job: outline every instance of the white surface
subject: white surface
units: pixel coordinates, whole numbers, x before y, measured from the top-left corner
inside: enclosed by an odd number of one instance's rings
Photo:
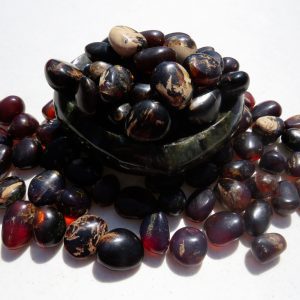
[[[52,92],[45,80],[43,70],[45,62],[51,57],[69,61],[83,52],[85,44],[105,38],[110,28],[115,25],[128,25],[138,30],[159,29],[165,32],[181,31],[189,33],[195,40],[198,46],[212,45],[224,56],[233,56],[240,61],[241,69],[247,71],[251,78],[250,90],[258,101],[273,99],[282,103],[285,117],[300,112],[299,92],[300,80],[299,72],[300,62],[298,56],[300,52],[299,34],[300,30],[300,1],[292,1],[249,1],[125,1],[63,1],[59,0],[43,1],[27,1],[0,0],[0,99],[10,94],[20,95],[26,102],[28,112],[42,119],[40,107],[51,98]],[[268,232],[281,232],[286,238],[288,247],[277,265],[259,266],[248,254],[247,241],[239,242],[216,253],[210,250],[200,270],[186,269],[179,267],[167,258],[155,259],[148,256],[138,271],[121,273],[107,271],[92,260],[85,262],[78,262],[66,256],[62,248],[46,250],[38,248],[33,243],[22,252],[12,252],[1,247],[0,264],[1,275],[0,284],[0,299],[146,299],[188,299],[299,299],[300,289],[299,280],[300,258],[300,215],[296,213],[290,218],[276,218]],[[110,228],[122,225],[138,232],[139,222],[121,219],[110,209],[92,211],[106,218]],[[183,221],[171,219],[171,230],[184,225]],[[123,177],[121,181],[133,183],[134,177]]]

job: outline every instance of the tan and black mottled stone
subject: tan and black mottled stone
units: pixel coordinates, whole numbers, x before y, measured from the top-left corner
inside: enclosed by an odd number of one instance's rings
[[[222,73],[222,69],[220,63],[215,59],[207,54],[201,53],[197,53],[191,55],[186,58],[183,64],[186,69],[190,75],[194,84],[200,86],[205,86],[203,87],[211,86],[217,84],[219,80]]]
[[[97,83],[98,83],[101,76],[108,68],[112,67],[112,65],[108,63],[101,61],[96,61],[90,64],[85,67],[84,72],[86,75],[87,76]]]
[[[277,233],[266,233],[264,234],[259,236],[255,238],[252,242],[251,247],[251,251],[254,257],[261,263],[268,263],[271,261],[275,259],[286,249],[287,245],[286,241],[283,236]]]
[[[76,258],[85,258],[92,255],[96,253],[97,247],[101,238],[107,231],[107,225],[105,221],[99,217],[92,215],[83,215],[76,220],[68,226],[64,236],[64,246],[67,252],[71,255]]]
[[[197,47],[194,41],[189,35],[179,33],[177,34],[175,33],[173,34],[165,37],[165,41],[164,46],[168,47],[172,49],[176,52],[176,56],[177,62],[181,63],[182,64],[185,59],[192,54],[196,53]]]
[[[170,116],[168,112],[159,102],[155,102],[150,100],[144,100],[134,105],[129,113],[126,118],[125,127],[126,132],[127,136],[132,138],[138,141],[156,141],[162,139],[168,132],[170,128],[171,122]]]
[[[129,70],[119,65],[115,65],[107,69],[101,76],[99,82],[99,90],[101,94],[103,101],[110,103],[116,103],[124,101],[130,91],[133,84],[133,76]]]
[[[115,26],[110,30],[108,40],[109,38],[109,42],[112,47],[120,56],[124,57],[128,57],[132,56],[136,53],[142,49],[147,47],[147,41],[145,37],[140,33],[129,27],[125,26]]]
[[[0,208],[5,208],[14,202],[18,200],[22,200],[25,195],[26,191],[26,186],[24,181],[20,178],[16,176],[11,176],[5,178],[0,181]]]
[[[155,69],[152,75],[151,80],[151,85],[152,89],[158,92],[163,98],[168,105],[176,109],[180,110],[186,107],[191,99],[192,98],[193,90],[191,79],[187,71],[179,64],[175,62],[161,62]]]

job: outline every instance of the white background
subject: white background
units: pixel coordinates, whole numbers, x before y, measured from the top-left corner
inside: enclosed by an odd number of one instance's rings
[[[139,31],[150,29],[159,29],[166,33],[177,31],[187,32],[194,38],[198,46],[212,45],[224,56],[233,56],[240,61],[241,69],[247,71],[251,78],[250,90],[259,102],[268,99],[278,100],[282,104],[284,118],[300,111],[299,87],[300,51],[299,35],[300,29],[300,2],[296,0],[276,1],[253,0],[249,1],[129,1],[70,1],[55,0],[47,1],[24,1],[0,0],[0,99],[12,93],[19,95],[26,101],[27,111],[42,120],[40,109],[51,98],[52,92],[45,80],[43,70],[45,62],[51,57],[69,61],[82,53],[86,44],[104,39],[113,25],[128,25]],[[92,260],[77,262],[67,256],[62,248],[46,250],[39,248],[33,244],[21,251],[8,251],[0,245],[0,299],[7,299],[167,299],[256,299],[299,299],[300,289],[299,281],[300,259],[300,215],[296,213],[290,218],[275,218],[269,231],[283,233],[289,246],[278,263],[265,266],[258,265],[248,253],[247,240],[242,241],[217,252],[210,250],[199,270],[180,268],[168,258],[159,259],[146,256],[145,261],[137,271],[120,273],[108,271]],[[124,226],[138,232],[139,222],[120,219],[111,208],[92,210],[107,220],[111,229],[118,226]],[[178,225],[184,227],[184,220],[170,219],[172,233]],[[122,178],[123,185],[143,180],[128,176]],[[1,223],[3,211],[0,215]]]

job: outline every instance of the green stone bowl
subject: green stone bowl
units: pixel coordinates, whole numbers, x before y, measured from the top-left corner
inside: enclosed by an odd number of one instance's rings
[[[190,136],[166,144],[148,143],[142,143],[136,142],[124,135],[115,133],[103,127],[96,118],[87,117],[78,110],[74,101],[74,95],[70,95],[55,91],[54,96],[54,100],[57,116],[64,124],[68,128],[70,133],[78,139],[87,148],[107,165],[122,171],[136,174],[147,175],[172,175],[181,174],[190,169],[207,160],[223,146],[232,136],[236,130],[242,115],[244,100],[243,95],[236,96],[226,100],[226,107],[223,106],[222,110],[216,122],[204,130]]]

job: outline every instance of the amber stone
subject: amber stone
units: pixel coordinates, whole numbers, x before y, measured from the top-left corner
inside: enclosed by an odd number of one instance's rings
[[[296,177],[300,177],[300,152],[295,152],[293,153],[292,153],[288,160],[288,170],[290,174],[291,175]]]
[[[54,104],[53,100],[51,100],[43,106],[42,111],[43,116],[48,120],[51,120],[55,118],[56,116]]]
[[[154,213],[145,217],[142,222],[140,228],[140,232],[141,240],[145,249],[151,252],[158,254],[164,254],[167,250],[169,245],[170,235],[168,220],[165,214],[161,212],[157,212],[159,213]]]
[[[196,53],[198,54],[193,54],[187,57],[183,64],[186,69],[190,75],[192,79],[193,83],[199,86],[213,86],[218,82],[221,75],[222,71],[220,64],[212,57],[207,54],[201,53]]]
[[[159,93],[163,98],[166,103],[173,108],[178,109],[182,109],[187,106],[189,102],[192,97],[193,89],[191,82],[191,79],[187,71],[179,64],[175,62],[161,62],[155,69],[152,75],[151,80],[151,88]]]
[[[275,211],[277,213],[284,216],[288,215],[296,211],[298,208],[300,204],[300,200],[299,196],[298,191],[294,183],[284,180],[285,181],[280,181],[277,188],[276,195],[272,200],[272,204]]]
[[[212,211],[216,202],[217,199],[215,193],[211,189],[207,189],[201,190],[201,189],[193,192],[188,199],[185,209],[185,213],[188,218],[195,222],[201,222],[205,220],[209,215]]]
[[[241,212],[245,210],[251,202],[251,192],[246,185],[242,182],[228,178],[221,178],[218,182],[216,187],[218,194],[220,200],[224,206],[232,211]]]
[[[86,215],[88,214],[82,216],[77,219],[67,227],[64,237],[64,246],[67,251],[71,255],[76,258],[85,258],[92,255],[96,253],[97,247],[101,238],[107,231],[107,225],[105,221],[99,217],[92,215]]]
[[[184,182],[184,176],[180,174],[176,175],[168,175],[170,176],[164,175],[147,175],[145,178],[145,186],[154,193],[170,192],[174,191],[182,186]]]
[[[245,104],[250,110],[254,108],[252,107],[254,107],[256,102],[255,99],[252,94],[248,91],[247,90],[244,94],[244,98]]]
[[[128,136],[138,141],[156,141],[162,139],[168,132],[170,128],[171,124],[171,120],[170,116],[168,112],[159,102],[155,102],[150,100],[143,100],[134,105],[129,113],[126,118],[125,127],[127,136]]]
[[[156,66],[165,61],[176,61],[176,55],[175,51],[170,48],[163,46],[158,46],[160,47],[155,47],[144,49],[134,55],[134,62],[136,67],[138,71],[148,75],[151,75]]]
[[[295,115],[291,117],[286,120],[285,120],[284,124],[285,122],[285,128],[288,129],[292,128],[296,128],[300,129],[300,115]]]
[[[239,95],[245,92],[248,88],[250,83],[250,79],[248,74],[246,72],[242,71],[237,71],[233,72],[230,72],[221,76],[219,84],[218,85],[221,90],[222,94],[226,96],[231,95]]]
[[[27,244],[30,240],[32,236],[32,223],[34,216],[35,208],[33,204],[27,201],[19,200],[10,205],[6,210],[3,218],[2,229],[2,237],[3,245],[10,249],[17,249],[22,247]]]
[[[132,88],[130,92],[130,101],[133,105],[134,104],[140,101],[145,100],[152,99],[152,92],[150,84],[144,83],[136,83]]]
[[[61,121],[57,119],[52,119],[45,123],[41,124],[38,128],[36,132],[36,136],[38,139],[43,145],[47,145],[56,139],[63,135],[63,127]]]
[[[26,186],[24,180],[16,176],[10,176],[0,180],[0,208],[4,208],[7,207],[17,200],[22,200],[25,195],[26,190]]]
[[[244,223],[243,218],[239,214],[234,212],[222,211],[223,212],[218,212],[210,216],[205,222],[204,226],[207,236],[211,243],[216,244],[214,245],[220,246],[225,245],[235,240],[241,236],[244,232]]]
[[[96,83],[98,83],[101,76],[106,70],[112,66],[111,64],[101,61],[96,61],[86,66],[84,70],[84,74],[90,78]]]
[[[80,70],[73,65],[68,63],[53,59],[50,59],[45,66],[45,73],[46,79],[49,85],[54,89],[60,91],[66,90],[71,91],[76,91],[78,86],[79,80],[82,78],[83,74]]]
[[[64,188],[64,180],[62,176],[58,171],[52,170],[46,170],[39,174],[34,177],[31,181],[28,188],[28,198],[34,205],[38,206],[49,205],[54,203],[56,199],[56,193],[60,190]]]
[[[35,214],[33,221],[33,231],[35,239],[37,243],[40,247],[52,247],[58,245],[62,239],[65,233],[66,227],[65,221],[63,215],[53,207],[48,206],[44,206],[36,209]]]
[[[133,76],[129,70],[119,65],[116,65],[109,68],[105,71],[102,74],[99,81],[99,90],[104,101],[110,103],[117,103],[124,100],[128,94],[130,90],[133,83]]]
[[[15,139],[21,139],[27,136],[29,136],[33,135],[36,131],[39,125],[38,121],[32,116],[29,114],[25,113],[21,113],[15,117],[14,118],[8,128],[8,133]]]
[[[264,234],[259,236],[255,238],[252,242],[251,247],[251,251],[254,256],[259,262],[264,263],[268,263],[273,260],[275,259],[286,249],[287,245],[285,240],[283,236],[277,233],[266,233]]]
[[[271,173],[277,174],[281,173],[286,170],[287,165],[286,158],[279,152],[275,150],[271,150],[266,152],[262,155],[259,163],[259,167],[264,170]]]
[[[267,173],[261,170],[257,170],[256,174],[255,175],[255,183],[257,190],[257,196],[260,197],[265,198],[274,196],[276,192],[278,184],[279,178],[279,176],[274,174]]]
[[[253,236],[257,236],[265,232],[268,228],[270,224],[273,213],[271,205],[267,201],[259,199],[257,199],[252,202],[246,209],[244,215],[245,226],[245,230],[249,235]]]
[[[259,159],[261,156],[263,152],[263,145],[259,138],[257,136],[250,132],[245,132],[236,137],[233,144],[234,149],[239,157],[243,159],[255,161]]]
[[[140,32],[145,38],[147,41],[148,47],[151,48],[149,47],[163,46],[163,45],[165,41],[165,37],[163,33],[161,31],[157,30],[148,30]]]
[[[226,73],[237,71],[239,70],[239,63],[235,58],[229,57],[223,57],[223,66],[224,64],[223,70],[223,74]]]
[[[177,262],[183,265],[188,266],[195,266],[201,264],[207,252],[207,240],[205,234],[197,228],[189,227],[183,227],[175,232],[171,239],[170,244],[170,253]]]
[[[254,174],[255,170],[255,166],[251,161],[243,160],[237,160],[228,163],[224,165],[223,170],[221,176],[224,178],[229,178],[241,181],[245,180],[249,178]]]
[[[292,150],[295,151],[300,151],[300,129],[294,128],[289,128],[291,129],[287,129],[282,135],[281,139],[284,144]]]
[[[260,104],[255,105],[251,111],[254,120],[255,120],[261,117],[266,116],[271,116],[280,117],[281,113],[282,113],[282,109],[279,103],[275,101],[271,100],[267,100],[269,101],[265,101],[258,103]]]
[[[157,201],[150,191],[138,186],[129,186],[122,189],[117,198],[115,202],[115,208],[118,214],[122,216],[127,218],[140,219],[144,218],[145,216],[153,213],[157,211]]]
[[[25,111],[25,103],[20,97],[12,95],[6,97],[0,101],[0,123],[2,122],[7,124],[11,122],[15,116]]]
[[[247,106],[244,105],[244,106],[241,119],[240,120],[236,131],[234,135],[234,136],[238,136],[240,134],[245,132],[252,124],[252,116],[250,111]]]
[[[280,137],[284,130],[284,124],[283,120],[277,117],[271,116],[265,116],[258,118],[254,123],[252,129],[253,132],[261,138],[261,140],[264,144],[268,144],[273,143]]]
[[[109,269],[114,270],[127,270],[132,269],[138,267],[141,263],[144,256],[144,251],[143,246],[139,238],[132,232],[124,228],[117,228],[110,231],[103,236],[100,240],[98,245],[97,254],[97,261]]]
[[[88,58],[93,62],[100,61],[105,62],[110,64],[114,64],[119,63],[120,59],[119,55],[117,54],[108,42],[95,42],[88,44],[85,48],[85,52]]]
[[[11,164],[12,155],[12,151],[10,147],[6,145],[2,144],[0,144],[0,176],[6,172],[10,168]]]

